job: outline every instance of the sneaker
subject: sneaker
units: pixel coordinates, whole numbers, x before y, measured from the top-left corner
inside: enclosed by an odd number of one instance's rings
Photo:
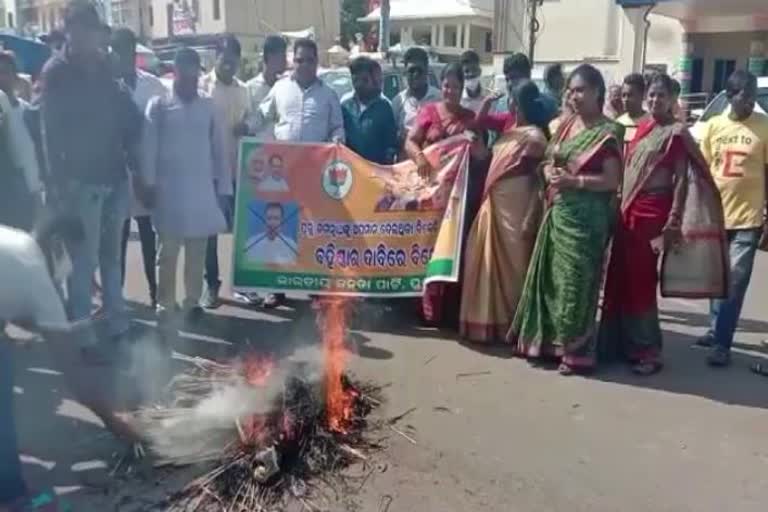
[[[257,293],[253,292],[246,293],[234,292],[233,295],[234,299],[242,303],[252,306],[256,307],[261,305],[263,301],[261,297]]]
[[[200,307],[211,310],[218,309],[221,305],[221,301],[219,295],[219,288],[206,286],[202,297],[200,301]]]
[[[266,309],[274,309],[282,305],[285,301],[285,294],[268,294],[264,299],[262,306]]]
[[[713,347],[715,343],[715,338],[709,333],[697,339],[694,343],[693,347],[704,348],[709,348]]]
[[[718,347],[714,348],[707,358],[707,362],[710,366],[715,367],[726,367],[730,365],[731,361],[730,351]]]

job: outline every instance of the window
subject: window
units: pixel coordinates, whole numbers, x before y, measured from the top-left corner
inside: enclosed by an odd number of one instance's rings
[[[444,39],[443,46],[448,47],[455,48],[460,47],[460,43],[458,39],[458,26],[454,25],[449,25],[444,27]]]
[[[14,28],[14,20],[13,13],[9,12],[7,15],[7,19],[8,27],[10,28]]]
[[[220,0],[213,0],[213,19],[218,21],[221,17],[220,8]]]
[[[724,89],[726,81],[735,70],[736,62],[735,60],[725,59],[715,59],[715,66],[712,89],[712,93],[716,93]]]
[[[149,26],[152,27],[154,26],[154,15],[153,8],[150,4],[149,9]]]

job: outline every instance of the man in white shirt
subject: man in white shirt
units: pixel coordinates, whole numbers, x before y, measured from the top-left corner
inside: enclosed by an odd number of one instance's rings
[[[22,475],[14,417],[14,397],[11,341],[4,335],[5,322],[18,323],[28,329],[39,331],[52,353],[56,368],[62,372],[76,399],[95,413],[112,432],[131,441],[137,441],[137,434],[113,413],[112,402],[104,396],[96,379],[104,377],[103,371],[95,374],[96,368],[89,368],[78,349],[77,339],[90,329],[88,322],[72,325],[68,322],[64,306],[54,284],[48,263],[40,245],[48,246],[52,236],[66,238],[77,235],[72,224],[60,218],[48,223],[32,236],[24,232],[0,225],[0,279],[4,285],[0,289],[0,511],[32,510],[33,497],[29,495]]]
[[[461,55],[460,60],[465,79],[461,102],[462,106],[477,113],[482,107],[486,96],[481,83],[481,78],[482,72],[479,55],[473,50],[467,50]]]
[[[246,84],[250,98],[251,112],[257,112],[261,104],[268,95],[279,78],[284,74],[287,67],[287,44],[283,36],[271,35],[266,38],[263,47],[263,71]],[[273,138],[274,127],[270,123],[266,123],[258,129],[252,128],[253,135],[263,140],[269,140]]]
[[[158,78],[136,67],[136,50],[137,40],[135,34],[129,28],[121,27],[112,32],[111,49],[112,64],[117,77],[122,80],[131,92],[134,103],[143,114],[151,98],[171,93]],[[126,258],[127,244],[130,233],[131,218],[135,219],[138,227],[145,275],[148,287],[150,301],[153,309],[157,307],[156,248],[156,237],[149,210],[144,203],[145,187],[140,180],[140,172],[133,172],[131,187],[132,196],[130,217],[126,220],[123,228],[122,249],[122,274],[124,283],[126,271]]]
[[[402,145],[408,133],[414,124],[418,113],[423,105],[441,100],[442,94],[440,90],[429,85],[428,79],[429,67],[429,58],[426,51],[418,47],[412,47],[404,54],[404,64],[406,72],[407,88],[396,96],[391,103],[398,127],[398,134]]]
[[[336,93],[317,77],[318,57],[318,49],[316,43],[309,39],[301,39],[294,44],[294,71],[292,75],[278,81],[259,107],[260,122],[274,122],[274,138],[279,141],[294,142],[344,142],[345,138],[343,119],[340,101]]]
[[[343,143],[345,139],[344,124],[340,100],[334,91],[317,77],[318,57],[318,49],[316,43],[309,39],[299,39],[294,45],[294,70],[292,75],[278,81],[261,104],[257,113],[256,119],[259,124],[274,122],[274,138],[279,141],[294,142],[336,142]],[[264,303],[265,308],[276,308],[284,299],[282,293],[266,296]]]
[[[30,229],[42,202],[42,185],[40,177],[40,171],[34,144],[24,120],[24,112],[29,106],[25,101],[17,97],[16,92],[17,74],[17,64],[14,54],[8,51],[0,51],[0,91],[5,93],[3,110],[7,111],[7,120],[8,148],[16,171],[21,171],[23,177],[19,182],[24,182],[27,190],[24,198],[17,194],[21,191],[14,188],[5,192],[15,195],[17,215],[19,222],[13,222],[19,227]],[[31,204],[21,205],[21,201],[29,202],[31,198]]]
[[[226,35],[219,40],[216,51],[217,59],[214,69],[201,79],[201,89],[212,98],[217,122],[223,131],[227,178],[232,184],[236,179],[239,138],[249,133],[247,122],[250,113],[250,101],[248,89],[236,76],[241,60],[241,47],[239,42],[234,36]],[[206,288],[200,303],[207,309],[215,309],[221,306],[219,295],[221,283],[218,258],[218,236],[212,236],[208,242],[206,253],[205,274]],[[233,223],[234,202],[232,197],[222,198],[222,205],[230,230]]]
[[[297,246],[295,241],[281,233],[281,229],[284,217],[284,209],[280,203],[270,203],[265,206],[266,232],[253,237],[248,240],[246,248],[249,261],[257,263],[286,265],[295,263],[297,258]]]

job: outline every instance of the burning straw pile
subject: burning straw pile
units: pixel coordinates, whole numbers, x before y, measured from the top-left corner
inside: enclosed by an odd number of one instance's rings
[[[299,500],[309,509],[316,509],[312,502],[317,482],[341,481],[341,471],[357,460],[367,460],[365,453],[378,447],[364,436],[369,426],[366,417],[379,402],[375,397],[377,389],[352,383],[344,372],[345,304],[339,300],[323,300],[320,324],[323,340],[323,358],[300,359],[279,367],[272,359],[248,353],[234,363],[226,365],[199,359],[190,359],[193,369],[175,378],[169,389],[172,399],[171,406],[141,410],[137,418],[162,466],[214,463],[216,468],[191,483],[172,499],[171,510],[200,511],[216,510],[239,511],[274,511],[292,499]],[[323,359],[321,364],[311,359]]]

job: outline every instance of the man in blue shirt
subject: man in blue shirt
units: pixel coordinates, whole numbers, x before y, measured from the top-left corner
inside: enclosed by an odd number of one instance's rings
[[[381,94],[380,82],[377,78],[381,72],[380,66],[376,61],[364,56],[355,59],[350,65],[354,89],[354,95],[343,100],[342,107],[347,146],[371,162],[385,165],[394,163],[398,150],[397,126],[391,104]]]

